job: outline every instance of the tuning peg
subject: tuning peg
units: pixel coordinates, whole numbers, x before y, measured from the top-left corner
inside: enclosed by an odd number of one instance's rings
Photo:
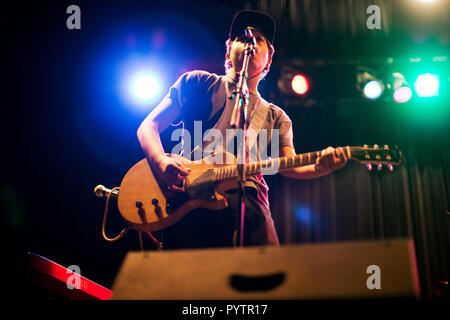
[[[392,164],[389,164],[388,167],[389,171],[392,172],[393,172],[394,168]]]
[[[367,162],[366,166],[369,171],[372,171],[373,167],[372,168],[372,164],[368,163]]]
[[[368,149],[368,145],[366,143],[363,147],[364,149]]]
[[[379,146],[376,144],[375,143],[373,148],[377,150],[378,148],[379,150]]]
[[[389,146],[388,145],[384,145],[384,149],[387,150],[389,150]]]
[[[382,164],[378,164],[377,166],[377,170],[380,171],[382,170]]]

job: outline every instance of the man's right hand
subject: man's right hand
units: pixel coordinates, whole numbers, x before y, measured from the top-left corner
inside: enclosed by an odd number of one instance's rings
[[[181,163],[168,156],[165,155],[155,161],[152,161],[154,169],[155,169],[158,176],[160,178],[173,190],[178,191],[183,191],[183,189],[178,187],[178,186],[183,180],[191,171],[189,168],[183,167]]]

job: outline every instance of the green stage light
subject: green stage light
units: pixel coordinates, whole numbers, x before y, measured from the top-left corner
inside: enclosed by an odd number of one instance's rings
[[[414,84],[414,88],[416,92],[419,97],[428,97],[437,96],[439,93],[439,78],[438,76],[434,74],[427,73],[418,76]]]

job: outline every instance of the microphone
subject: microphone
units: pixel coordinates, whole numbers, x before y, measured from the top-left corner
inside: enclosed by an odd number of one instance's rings
[[[248,26],[245,30],[245,39],[247,40],[246,42],[254,45],[255,47],[256,45],[256,40],[254,36],[253,35],[252,29],[249,27]]]
[[[236,99],[233,111],[232,112],[230,123],[231,128],[239,128],[241,115],[241,102],[243,106],[247,103],[242,101],[246,100],[248,93],[246,80],[247,74],[247,70],[250,57],[255,54],[256,40],[250,27],[246,27],[244,31],[245,45],[243,65],[239,74],[239,80],[237,86],[237,88],[231,97],[233,98],[237,92],[238,99]],[[245,115],[244,118],[245,121]]]
[[[119,191],[117,190],[112,191],[112,190],[107,188],[102,185],[97,185],[94,189],[94,193],[95,193],[97,197],[106,197],[110,195],[112,196],[110,197],[117,197],[119,193]]]

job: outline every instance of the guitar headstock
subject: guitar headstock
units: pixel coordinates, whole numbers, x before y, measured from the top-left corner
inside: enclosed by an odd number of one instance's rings
[[[372,165],[377,165],[378,170],[382,170],[381,169],[383,165],[387,165],[387,166],[391,172],[393,170],[393,166],[401,164],[402,158],[402,154],[398,147],[399,146],[389,147],[387,144],[382,147],[375,144],[374,146],[370,147],[367,144],[362,147],[350,147],[350,158],[363,164],[366,164],[369,170],[372,170]]]

